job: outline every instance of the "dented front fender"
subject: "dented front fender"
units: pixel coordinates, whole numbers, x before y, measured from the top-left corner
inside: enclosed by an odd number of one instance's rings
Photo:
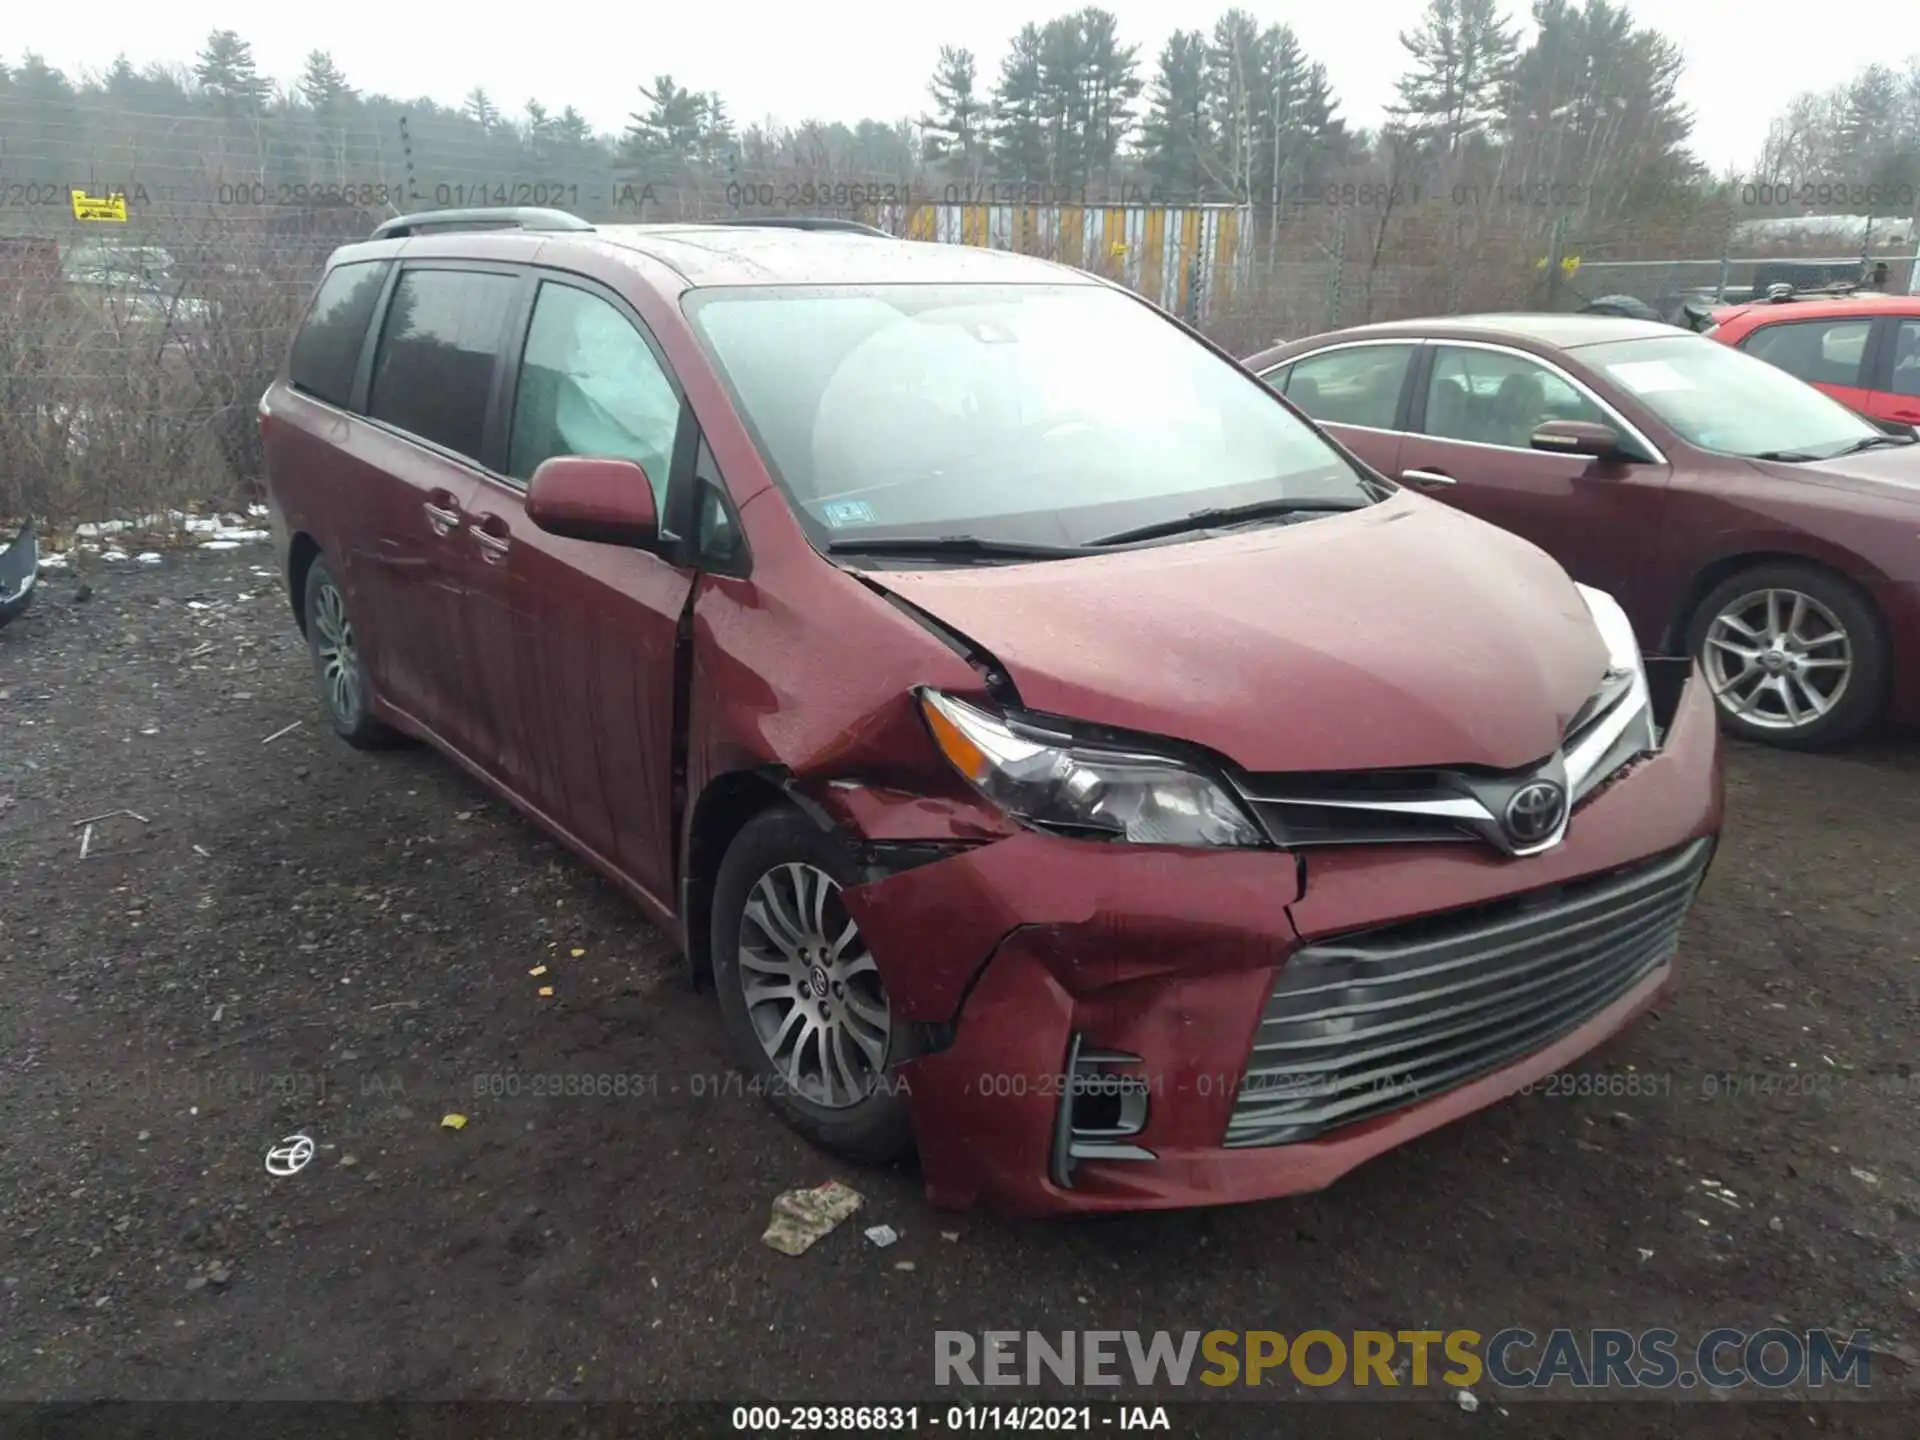
[[[1276,938],[1295,935],[1286,909],[1299,895],[1298,870],[1290,856],[1270,850],[1196,850],[1073,839],[1024,831],[848,890],[842,896],[874,955],[896,1014],[904,1020],[938,1023],[955,1020],[969,988],[1005,937],[1021,927],[1047,931],[1046,962],[1066,992],[1078,996],[1154,976],[1273,965]]]

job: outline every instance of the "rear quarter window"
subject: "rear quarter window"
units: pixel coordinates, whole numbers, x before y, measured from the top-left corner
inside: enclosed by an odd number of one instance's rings
[[[353,382],[366,334],[392,262],[380,260],[341,264],[329,272],[323,280],[290,352],[288,379],[293,388],[340,407],[350,404]]]

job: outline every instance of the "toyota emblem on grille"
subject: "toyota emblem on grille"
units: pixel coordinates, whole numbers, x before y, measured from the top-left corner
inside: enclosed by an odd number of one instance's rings
[[[1551,781],[1537,780],[1522,787],[1512,795],[1505,810],[1504,823],[1509,836],[1516,844],[1524,846],[1537,844],[1551,837],[1561,824],[1565,810],[1565,793],[1561,786]]]

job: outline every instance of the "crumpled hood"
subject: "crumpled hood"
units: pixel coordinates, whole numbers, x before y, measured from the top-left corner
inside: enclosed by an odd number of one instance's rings
[[[870,578],[987,649],[1004,665],[1030,709],[1203,744],[1256,773],[1468,764],[1513,769],[1545,758],[1607,669],[1607,651],[1576,588],[1552,558],[1524,540],[1437,503],[1403,493],[1366,510],[1113,555],[1020,565],[868,572]]]

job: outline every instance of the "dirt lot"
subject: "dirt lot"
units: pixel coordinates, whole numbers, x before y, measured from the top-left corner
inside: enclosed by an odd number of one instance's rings
[[[1874,1391],[1920,1393],[1920,1081],[1910,1078],[1920,1020],[1920,740],[1891,739],[1837,758],[1731,753],[1727,842],[1688,930],[1678,997],[1583,1068],[1639,1078],[1652,1095],[1521,1097],[1374,1162],[1319,1197],[1202,1212],[1036,1227],[929,1211],[912,1171],[861,1172],[815,1154],[748,1098],[717,1092],[728,1065],[710,1000],[691,993],[662,940],[589,872],[427,750],[363,756],[325,733],[290,616],[259,546],[102,569],[83,604],[71,579],[50,578],[35,610],[0,636],[0,1397],[283,1398],[443,1397],[926,1400],[936,1329],[1582,1327],[1860,1327],[1875,1334]],[[863,1214],[798,1259],[759,1243],[776,1193],[837,1175],[867,1195]],[[533,1076],[656,1076],[654,1094],[531,1099]],[[1807,1405],[1770,1413],[1783,1433],[1855,1433],[1880,1407]],[[315,1163],[286,1180],[264,1173],[266,1148],[294,1130],[319,1142]],[[1445,1432],[1530,1433],[1483,1389],[1479,1413],[1441,1415]],[[1650,1433],[1611,1404],[1591,1407],[1579,1434]],[[882,1220],[903,1236],[883,1252],[860,1234]],[[1776,1082],[1730,1096],[1719,1072]],[[1311,1398],[1289,1378],[1273,1398]]]

